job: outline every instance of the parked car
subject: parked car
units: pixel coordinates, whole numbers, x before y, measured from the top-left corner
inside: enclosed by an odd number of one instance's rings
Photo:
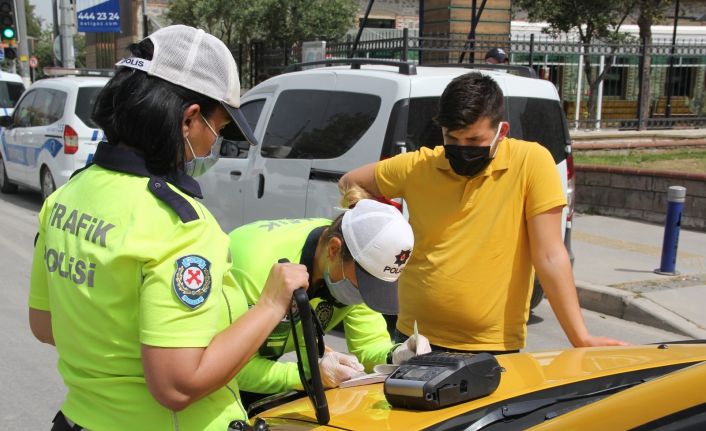
[[[404,151],[414,151],[423,146],[432,147],[443,144],[441,131],[433,122],[440,95],[451,80],[473,68],[490,75],[497,81],[505,96],[505,119],[510,122],[510,137],[538,142],[548,148],[555,160],[569,203],[564,212],[565,242],[571,256],[570,239],[574,185],[570,138],[566,120],[556,88],[551,82],[534,78],[532,69],[517,67],[461,64],[444,67],[417,66],[402,62],[360,59],[348,59],[345,65],[335,65],[336,61],[321,62],[330,66],[285,73],[267,80],[248,91],[241,99],[241,108],[259,141],[259,146],[251,147],[245,142],[224,142],[219,162],[200,179],[205,202],[226,231],[258,219],[317,217],[334,217],[339,195],[336,182],[344,173],[359,166],[386,158]],[[536,288],[531,301],[533,307],[542,299],[542,289]],[[522,71],[525,77],[507,72]]]
[[[109,78],[97,77],[61,77],[37,81],[23,94],[11,116],[0,117],[0,126],[4,127],[0,137],[0,191],[7,194],[16,191],[19,184],[40,191],[44,199],[68,180],[73,172],[90,162],[98,142],[102,139],[103,135],[90,118],[97,95],[107,82]]]
[[[303,393],[292,393],[271,398],[257,407],[264,410],[255,415],[273,431],[298,430],[425,430],[429,431],[474,430],[600,430],[681,431],[706,429],[706,339],[687,344],[671,343],[666,344],[622,347],[578,348],[556,351],[500,355],[496,357],[501,369],[499,387],[488,395],[436,410],[422,410],[394,406],[386,395],[382,383],[326,390],[323,405],[327,405],[328,414],[318,415],[331,418],[326,424],[320,424],[311,403]],[[420,368],[404,394],[410,399],[437,400],[446,395],[460,394],[464,384],[435,387],[433,379],[425,376],[429,369]],[[424,388],[413,383],[428,381]],[[465,382],[470,387],[475,382]]]
[[[25,90],[25,86],[23,81],[19,74],[0,71],[0,115],[4,115],[11,116],[14,110],[16,104]]]

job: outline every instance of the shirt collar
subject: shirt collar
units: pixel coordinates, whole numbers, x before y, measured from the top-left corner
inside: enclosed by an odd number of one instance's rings
[[[150,178],[155,177],[162,178],[182,191],[192,197],[203,198],[198,182],[190,176],[180,172],[176,177],[166,177],[152,174],[147,168],[143,157],[137,152],[127,147],[110,144],[106,142],[100,142],[93,157],[92,162],[100,167],[111,170]]]
[[[488,176],[493,172],[508,169],[510,158],[510,153],[508,148],[509,138],[505,137],[499,142],[495,156],[490,163],[479,175],[484,176]],[[445,155],[444,145],[442,145],[435,148],[434,151],[436,158],[435,167],[441,170],[452,170],[449,162]]]

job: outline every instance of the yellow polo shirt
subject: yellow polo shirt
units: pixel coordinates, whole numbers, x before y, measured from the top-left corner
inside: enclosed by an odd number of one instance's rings
[[[524,347],[533,272],[527,228],[527,220],[550,209],[566,205],[566,200],[555,163],[548,151],[539,144],[506,138],[500,143],[496,156],[480,175],[470,178],[457,175],[451,168],[442,146],[399,155],[376,164],[375,176],[378,187],[386,198],[402,197],[406,200],[415,237],[415,250],[399,280],[400,311],[397,326],[402,333],[411,334],[416,319],[420,333],[428,337],[432,344],[463,350],[514,350]]]

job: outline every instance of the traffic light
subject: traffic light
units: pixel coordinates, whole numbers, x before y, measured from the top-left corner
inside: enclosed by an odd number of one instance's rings
[[[14,0],[0,0],[0,38],[4,41],[17,40],[16,22],[15,15],[15,5]]]

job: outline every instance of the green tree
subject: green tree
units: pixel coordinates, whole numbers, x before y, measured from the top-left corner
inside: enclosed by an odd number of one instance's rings
[[[220,38],[231,48],[235,48],[238,44],[259,40],[277,43],[297,44],[305,40],[314,38],[337,39],[343,36],[347,30],[353,26],[358,4],[356,0],[239,0],[235,2],[231,0],[170,0],[167,16],[171,22],[200,27]]]
[[[599,42],[613,44],[605,62],[606,66],[601,74],[595,70],[590,55],[584,55],[584,72],[589,85],[588,116],[589,121],[596,118],[596,95],[598,86],[605,78],[610,71],[614,57],[614,53],[620,44],[628,40],[629,36],[625,33],[620,32],[620,28],[624,21],[634,10],[638,0],[516,0],[517,5],[528,13],[528,19],[532,22],[546,21],[549,25],[547,32],[553,34],[576,32],[585,52],[589,54],[591,46],[594,42]]]
[[[637,21],[639,28],[640,38],[644,46],[650,46],[652,37],[651,27],[655,21],[659,22],[663,17],[668,8],[672,4],[672,0],[638,0],[639,14]],[[649,114],[650,101],[651,72],[651,53],[648,48],[643,54],[641,66],[642,80],[640,88],[642,117],[639,120],[639,130],[645,130],[647,127],[647,118]]]
[[[170,0],[167,18],[173,23],[179,23],[202,28],[220,39],[234,51],[239,47],[247,48],[251,42],[265,41],[267,45],[291,49],[301,46],[301,42],[317,38],[327,40],[335,40],[340,38],[352,27],[358,4],[357,0],[174,0]],[[254,70],[249,70],[249,49],[241,51],[242,59],[241,69],[244,75],[253,78]],[[256,82],[267,76],[267,70],[260,70]],[[243,82],[253,81],[243,76]]]
[[[219,38],[232,49],[236,48],[239,43],[247,43],[256,33],[251,26],[259,14],[261,0],[239,0],[235,2],[231,0],[170,0],[167,18],[173,23],[184,24],[201,28]]]
[[[263,5],[264,11],[261,21],[261,30],[267,40],[271,40],[281,44],[288,43],[298,43],[317,38],[327,40],[336,40],[341,38],[349,28],[353,27],[358,5],[356,1],[346,0],[264,0]]]
[[[27,36],[37,38],[41,37],[42,21],[35,13],[35,6],[30,4],[29,0],[25,0],[25,12],[27,24]]]
[[[52,29],[43,29],[40,34],[39,37],[36,41],[33,52],[31,54],[38,58],[38,66],[34,72],[34,76],[35,80],[43,77],[42,69],[45,67],[49,67],[54,65],[53,56],[53,41],[54,37]]]

